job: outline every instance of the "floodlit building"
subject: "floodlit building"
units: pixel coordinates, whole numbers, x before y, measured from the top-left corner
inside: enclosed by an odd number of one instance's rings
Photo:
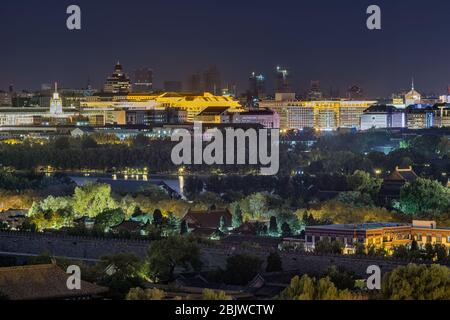
[[[340,100],[312,101],[274,101],[264,101],[260,102],[260,107],[268,108],[278,113],[280,117],[280,126],[282,130],[286,129],[290,130],[292,129],[315,128],[316,130],[327,131],[337,130],[339,128],[349,128],[360,129],[360,118],[364,111],[377,101],[362,101]]]
[[[432,105],[418,104],[413,105],[409,105],[405,110],[406,114],[406,125],[408,129],[426,129],[430,128],[434,126],[434,122],[435,110]]]
[[[209,107],[205,109],[200,113],[194,117],[194,121],[197,122],[213,124],[219,124],[223,122],[223,119],[227,117],[226,113],[229,108],[227,107]]]
[[[266,82],[265,77],[261,74],[257,75],[254,71],[250,76],[249,81],[249,94],[253,99],[257,99],[261,100],[265,98],[266,94]]]
[[[439,104],[435,105],[434,116],[435,121],[434,122],[434,126],[440,128],[450,128],[450,104],[446,103],[442,104]]]
[[[361,116],[361,130],[365,130],[385,128],[404,128],[406,122],[405,117],[405,113],[401,110],[398,109],[393,106],[381,105],[374,105],[367,109]]]
[[[27,108],[0,108],[0,126],[18,126],[39,125],[43,125],[66,124],[73,121],[79,114],[77,110],[73,108],[67,108],[63,111],[62,104],[62,100],[57,90],[57,87],[55,83],[55,91],[50,100],[50,108],[29,107]]]
[[[279,116],[275,111],[267,109],[260,110],[252,110],[241,112],[230,113],[229,118],[231,123],[242,124],[261,124],[264,128],[271,129],[276,129],[280,128],[280,120]]]
[[[376,248],[384,248],[390,253],[395,246],[409,246],[414,239],[419,247],[423,247],[427,244],[439,244],[444,245],[448,250],[450,247],[450,228],[437,228],[436,221],[413,221],[411,224],[387,222],[379,222],[356,224],[341,224],[318,226],[307,226],[305,232],[305,242],[307,250],[311,251],[314,250],[316,243],[320,241],[339,241],[345,245],[344,253],[354,253],[357,244],[363,245],[367,248],[373,246]]]
[[[141,125],[164,124],[178,124],[186,122],[187,114],[186,112],[178,109],[170,108],[164,109],[153,109],[149,110],[135,109],[130,109],[125,111],[127,125]]]
[[[420,104],[421,102],[421,94],[417,91],[415,89],[414,85],[414,81],[413,79],[412,84],[411,91],[405,94],[404,99],[405,105],[407,106],[415,104]]]
[[[121,64],[117,61],[113,74],[107,78],[104,87],[104,92],[109,93],[115,94],[120,93],[125,93],[131,92],[131,83],[130,79],[124,72]]]

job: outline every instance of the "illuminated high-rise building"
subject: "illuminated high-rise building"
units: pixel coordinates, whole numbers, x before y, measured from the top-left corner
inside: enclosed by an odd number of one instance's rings
[[[252,98],[263,99],[265,98],[266,94],[266,82],[265,77],[261,74],[257,75],[254,71],[250,76],[249,81],[249,94]]]
[[[292,93],[293,91],[290,83],[291,79],[291,75],[289,71],[278,66],[276,69],[276,92],[279,93]]]
[[[115,67],[114,72],[111,76],[107,78],[104,87],[104,92],[114,94],[125,94],[131,92],[131,82],[128,76],[124,72],[121,64],[118,62]]]

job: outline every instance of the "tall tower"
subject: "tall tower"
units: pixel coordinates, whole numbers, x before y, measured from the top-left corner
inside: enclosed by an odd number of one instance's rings
[[[279,93],[292,93],[293,91],[290,84],[291,79],[291,75],[288,69],[277,66],[276,71],[276,92]]]
[[[57,114],[61,114],[63,113],[62,106],[62,99],[61,99],[57,89],[57,84],[55,81],[55,90],[52,97],[50,101],[50,114],[56,115]]]

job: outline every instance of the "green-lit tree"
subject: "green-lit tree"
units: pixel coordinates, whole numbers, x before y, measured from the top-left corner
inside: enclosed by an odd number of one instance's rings
[[[107,231],[111,228],[120,224],[125,220],[125,214],[121,208],[116,209],[106,210],[95,217],[95,227],[102,231]]]
[[[403,213],[412,215],[425,214],[441,214],[450,211],[450,188],[444,187],[440,182],[426,179],[419,178],[415,182],[407,183],[401,190],[400,199],[394,206],[403,212]]]
[[[343,290],[347,289],[349,290],[353,290],[355,286],[355,279],[354,274],[343,269],[335,266],[331,266],[324,272],[323,277],[328,277],[338,289]]]
[[[196,243],[190,238],[178,236],[173,236],[162,240],[155,241],[150,245],[145,262],[146,262],[146,272],[149,277],[155,281],[162,282],[169,282],[173,280],[176,267],[182,267],[188,270],[192,269],[197,271],[201,268],[200,254],[200,250]]]
[[[351,294],[351,292],[347,290],[339,290],[328,277],[317,280],[311,278],[307,275],[300,277],[297,276],[292,279],[290,285],[280,294],[279,299],[282,300],[350,300],[355,299],[355,296]]]
[[[232,224],[234,228],[236,228],[240,227],[243,223],[243,216],[242,211],[239,204],[236,204],[236,205],[233,211],[232,218]]]
[[[143,280],[140,275],[141,263],[139,258],[133,254],[123,253],[120,254],[102,257],[100,262],[96,267],[100,275],[97,280],[99,284],[108,287],[110,290],[109,294],[114,298],[123,299],[131,288],[139,286]]]
[[[382,294],[385,299],[396,300],[450,300],[450,268],[439,265],[433,265],[429,266],[425,265],[408,264],[410,265],[398,267],[384,276],[382,282]]]
[[[117,208],[118,206],[115,200],[111,196],[111,189],[110,185],[104,184],[88,184],[84,186],[76,188],[73,198],[73,208],[76,215],[80,217],[84,216],[95,217],[102,212],[108,210]]]
[[[367,194],[374,198],[378,193],[381,187],[382,180],[377,178],[372,177],[368,172],[357,170],[352,175],[347,177],[347,182],[351,190],[359,192],[362,194]]]

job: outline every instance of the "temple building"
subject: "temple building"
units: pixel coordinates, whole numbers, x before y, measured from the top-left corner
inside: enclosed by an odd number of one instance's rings
[[[403,186],[407,183],[411,183],[417,180],[418,178],[417,174],[413,171],[412,167],[404,168],[397,167],[389,176],[385,178],[382,184],[379,194],[379,202],[384,206],[391,207],[394,200],[400,199],[400,192]]]

